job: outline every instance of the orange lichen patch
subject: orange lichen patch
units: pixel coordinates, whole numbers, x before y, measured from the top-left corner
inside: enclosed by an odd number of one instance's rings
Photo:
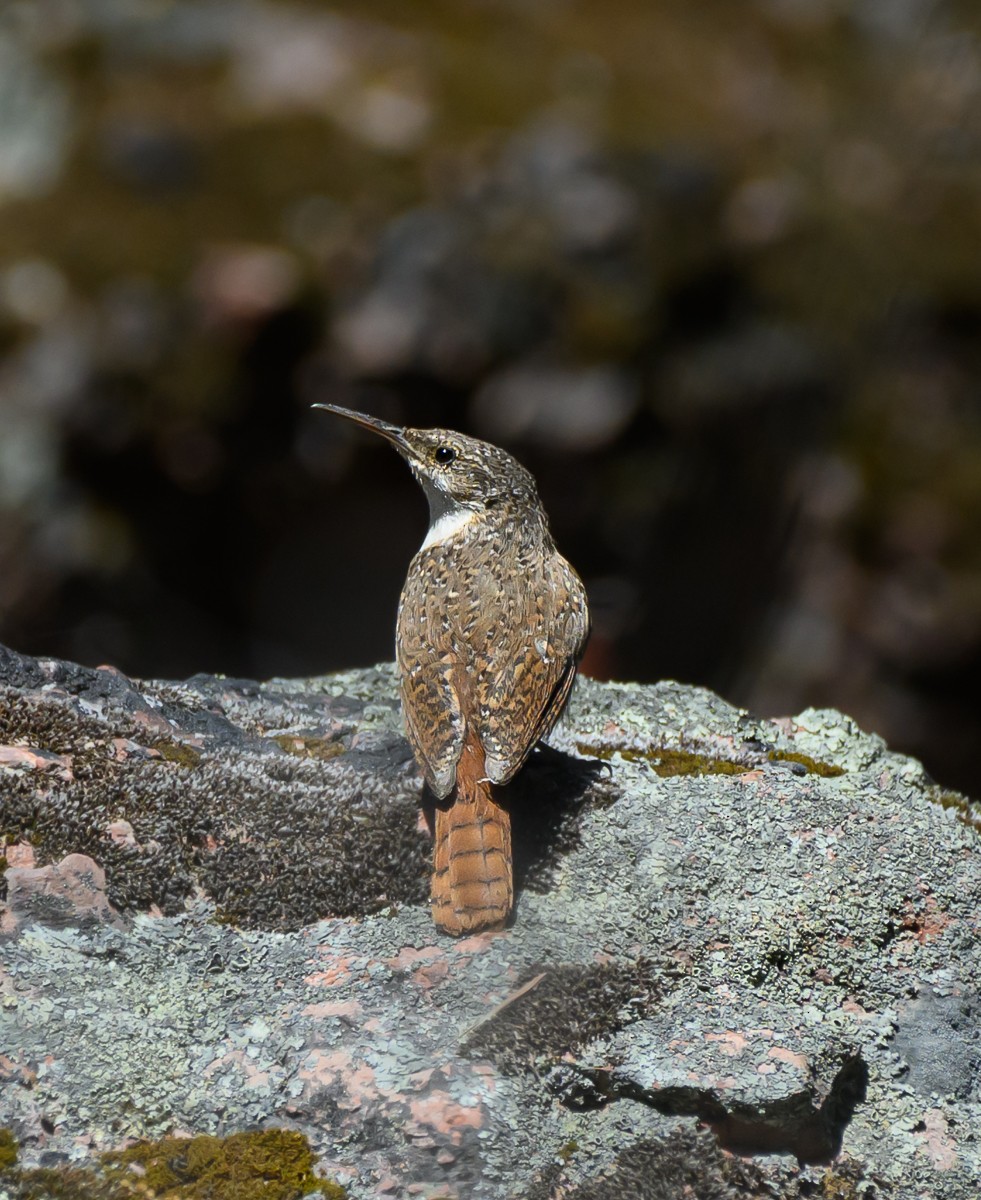
[[[113,757],[116,762],[122,762],[134,755],[141,758],[154,759],[160,759],[162,756],[159,750],[144,746],[134,740],[124,737],[113,737],[110,742],[114,751]]]
[[[454,948],[457,954],[471,955],[486,950],[498,939],[508,937],[508,932],[498,930],[473,935],[456,942]]]
[[[911,901],[907,901],[903,908],[902,921],[902,928],[913,936],[918,943],[922,945],[940,936],[951,923],[952,919],[949,914],[940,909],[935,898],[931,895],[925,895],[923,903],[923,908],[918,912]]]
[[[115,845],[133,848],[138,848],[138,843],[132,825],[126,819],[120,819],[109,823],[106,827],[106,833]]]
[[[449,974],[449,964],[445,949],[438,946],[428,946],[423,948],[403,947],[395,957],[383,960],[387,966],[395,972],[408,974],[414,984],[425,990],[432,988],[445,980]]]
[[[326,1001],[318,1003],[312,1003],[304,1007],[301,1011],[303,1016],[308,1016],[318,1019],[324,1019],[330,1017],[346,1017],[354,1020],[360,1018],[362,1013],[361,1005],[352,999],[348,1001]]]
[[[855,1016],[859,1019],[873,1019],[875,1014],[868,1011],[859,1003],[852,999],[846,999],[841,1006],[842,1010]]]
[[[7,1082],[16,1082],[27,1088],[33,1088],[37,1082],[36,1072],[24,1064],[18,1062],[0,1052],[0,1083]]]
[[[375,1072],[367,1063],[355,1061],[349,1050],[339,1049],[330,1051],[319,1049],[311,1052],[296,1074],[304,1082],[304,1094],[309,1096],[329,1087],[337,1096],[336,1103],[339,1110],[349,1112],[376,1105],[395,1094],[378,1085]]]
[[[421,967],[412,974],[412,980],[416,985],[425,990],[435,987],[444,981],[449,976],[449,964],[443,959]]]
[[[166,718],[151,710],[138,710],[132,714],[133,723],[156,733],[173,737],[174,727]]]
[[[383,961],[392,971],[406,971],[422,962],[428,962],[435,958],[444,957],[443,948],[433,945],[422,948],[410,947],[402,947],[397,955],[392,958],[384,959]]]
[[[68,754],[60,755],[47,751],[31,747],[15,745],[0,745],[0,766],[15,769],[49,772],[66,781],[74,779],[72,768],[73,756]]]
[[[792,1051],[784,1047],[775,1046],[769,1049],[767,1053],[769,1057],[787,1063],[805,1072],[808,1068],[808,1063],[806,1057],[798,1053]]]
[[[411,1117],[420,1134],[433,1131],[450,1137],[454,1144],[461,1144],[464,1129],[481,1129],[484,1123],[482,1105],[466,1106],[458,1102],[447,1091],[435,1090],[426,1096],[410,1101],[409,1106]]]
[[[723,1034],[716,1034],[710,1033],[706,1035],[706,1041],[721,1042],[720,1049],[724,1054],[733,1057],[740,1055],[749,1043],[743,1035],[735,1031],[728,1031]]]
[[[35,854],[33,846],[24,842],[19,842],[8,846],[2,851],[8,868],[21,868],[30,869],[35,866]]]
[[[921,1139],[921,1148],[937,1170],[951,1170],[958,1164],[958,1156],[954,1140],[949,1136],[947,1120],[940,1110],[932,1109],[927,1111],[915,1131],[915,1135]]]
[[[352,959],[348,958],[342,958],[329,963],[324,969],[314,972],[304,977],[304,982],[311,986],[326,987],[332,987],[349,982],[353,978]]]

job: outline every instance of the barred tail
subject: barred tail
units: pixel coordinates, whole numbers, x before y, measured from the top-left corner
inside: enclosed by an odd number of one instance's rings
[[[484,754],[477,739],[468,739],[458,764],[456,783],[449,807],[436,809],[434,861],[431,895],[434,920],[439,928],[453,936],[502,928],[511,913],[513,894],[510,814],[494,800],[494,786],[484,778]]]

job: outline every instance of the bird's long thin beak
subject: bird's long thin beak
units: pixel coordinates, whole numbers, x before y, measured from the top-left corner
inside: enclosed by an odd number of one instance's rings
[[[403,454],[411,451],[402,428],[373,417],[335,405],[316,403],[311,407],[325,410],[345,418],[383,437],[390,442]]]

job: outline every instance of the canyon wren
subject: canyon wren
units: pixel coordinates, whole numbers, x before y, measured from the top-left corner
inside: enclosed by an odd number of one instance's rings
[[[587,600],[581,579],[556,549],[532,475],[511,456],[492,444],[448,430],[402,428],[335,405],[317,405],[386,438],[407,462],[429,499],[430,530],[410,564],[397,612],[396,653],[404,718],[415,758],[436,801],[431,906],[436,926],[451,935],[503,928],[513,908],[511,822],[505,790],[538,742],[549,733],[565,706],[589,632]]]

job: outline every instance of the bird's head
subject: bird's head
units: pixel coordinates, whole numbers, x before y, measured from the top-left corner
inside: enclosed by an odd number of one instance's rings
[[[314,406],[343,417],[387,439],[407,462],[426,493],[433,522],[448,513],[468,509],[478,512],[524,503],[537,508],[538,500],[533,476],[509,454],[490,443],[449,430],[404,428],[339,406],[320,404]]]

